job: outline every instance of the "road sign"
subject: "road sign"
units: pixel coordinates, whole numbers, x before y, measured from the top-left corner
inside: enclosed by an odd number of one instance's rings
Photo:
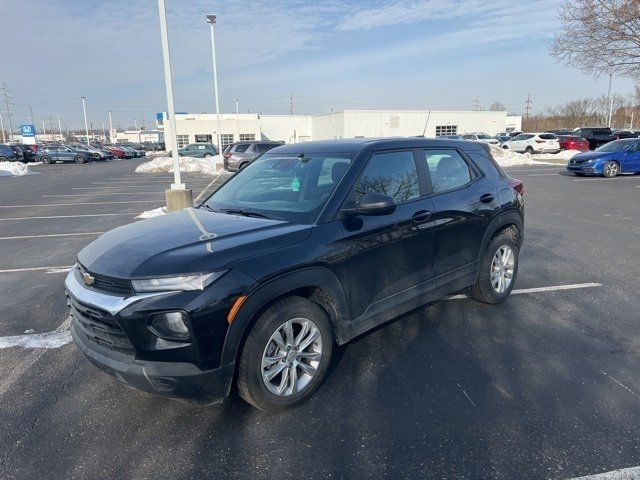
[[[35,127],[33,124],[22,124],[24,125],[20,125],[20,132],[22,137],[35,137],[36,132]]]

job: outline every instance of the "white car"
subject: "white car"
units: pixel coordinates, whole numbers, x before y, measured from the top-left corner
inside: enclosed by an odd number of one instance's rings
[[[521,153],[558,153],[561,149],[558,138],[553,133],[523,133],[518,135],[508,142],[503,144],[502,148]]]
[[[492,137],[487,134],[483,133],[466,133],[462,135],[462,139],[472,141],[477,141],[490,144],[498,145],[499,141],[495,138]]]

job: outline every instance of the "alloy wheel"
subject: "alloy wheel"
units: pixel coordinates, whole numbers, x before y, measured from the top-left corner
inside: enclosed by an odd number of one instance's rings
[[[616,163],[612,162],[605,166],[606,173],[608,177],[613,177],[617,175],[618,167]]]
[[[261,371],[263,382],[270,392],[279,396],[290,396],[303,390],[312,380],[318,369],[323,352],[322,336],[316,324],[307,318],[295,318],[287,321],[277,328],[268,341],[263,353],[261,363]]]
[[[511,247],[507,245],[499,247],[493,257],[491,265],[491,273],[490,277],[492,287],[497,293],[502,294],[508,289],[512,282],[515,266],[515,256]]]

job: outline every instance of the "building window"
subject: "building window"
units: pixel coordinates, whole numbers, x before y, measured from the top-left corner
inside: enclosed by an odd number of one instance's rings
[[[441,126],[436,126],[435,135],[437,137],[439,137],[449,135],[457,135],[457,130],[458,126],[456,125],[439,125]]]
[[[246,134],[240,134],[239,137],[239,141],[254,141],[255,139],[255,134],[248,134],[244,133]]]
[[[228,146],[234,142],[234,135],[232,134],[221,134],[220,137],[221,147],[223,151],[227,146]]]
[[[199,134],[201,135],[195,135],[195,142],[198,143],[212,143],[212,135],[205,135]]]
[[[177,135],[177,146],[178,148],[182,148],[189,144],[189,136],[187,135]]]

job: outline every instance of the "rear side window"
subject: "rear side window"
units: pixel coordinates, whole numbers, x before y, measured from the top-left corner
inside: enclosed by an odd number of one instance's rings
[[[419,187],[417,169],[412,151],[396,151],[398,152],[379,153],[373,155],[355,186],[355,199],[357,204],[367,192],[375,192],[391,196],[398,204],[419,197]]]
[[[277,145],[273,144],[257,144],[256,147],[256,151],[259,153],[263,153],[275,147]]]
[[[424,153],[426,162],[431,178],[431,184],[433,193],[439,193],[459,188],[471,182],[473,174],[466,162],[456,150],[425,150]]]
[[[539,137],[540,139],[547,140],[554,140],[558,138],[553,134],[540,134]]]
[[[247,143],[245,144],[240,144],[236,145],[234,151],[238,153],[243,153],[247,151],[251,144]]]

